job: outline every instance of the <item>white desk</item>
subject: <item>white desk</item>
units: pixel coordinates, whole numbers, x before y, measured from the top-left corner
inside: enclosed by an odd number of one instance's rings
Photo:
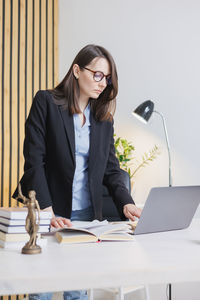
[[[184,230],[136,236],[134,242],[108,242],[74,245],[58,244],[55,242],[50,242],[46,249],[44,249],[42,254],[34,255],[23,255],[18,251],[0,249],[0,295],[13,294],[20,294],[34,292],[57,291],[77,289],[112,287],[145,284],[169,283],[179,282],[200,281],[200,221],[194,220],[191,227]]]

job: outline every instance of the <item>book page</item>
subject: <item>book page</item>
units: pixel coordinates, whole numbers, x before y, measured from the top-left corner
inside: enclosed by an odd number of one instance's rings
[[[74,232],[82,232],[95,236],[100,239],[102,239],[104,234],[105,235],[109,233],[110,235],[114,232],[119,234],[122,235],[126,233],[130,234],[133,233],[131,226],[125,222],[114,223],[114,224],[108,222],[107,220],[102,222],[95,220],[95,223],[94,221],[90,222],[84,222],[80,221],[73,222],[74,226],[55,229],[54,227],[52,230],[54,232],[63,232],[66,234],[65,235],[70,232],[71,234]]]
[[[95,227],[97,227],[107,225],[110,223],[106,220],[102,221],[96,220],[92,220],[94,221],[72,221],[73,226],[74,228],[89,229]]]
[[[125,233],[132,233],[131,228],[128,224],[124,224],[120,223],[121,224],[109,224],[102,227],[98,227],[90,228],[89,231],[99,238],[103,238],[103,235],[105,235],[109,233],[118,233],[123,235]]]

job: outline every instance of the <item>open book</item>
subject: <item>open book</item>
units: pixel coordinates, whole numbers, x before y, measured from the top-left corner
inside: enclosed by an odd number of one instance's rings
[[[130,241],[134,240],[132,227],[131,223],[125,222],[120,222],[110,223],[106,220],[101,222],[97,220],[91,222],[77,221],[72,222],[73,226],[60,229],[56,230],[55,237],[59,243],[82,243],[87,242],[106,241],[104,240],[111,241]]]

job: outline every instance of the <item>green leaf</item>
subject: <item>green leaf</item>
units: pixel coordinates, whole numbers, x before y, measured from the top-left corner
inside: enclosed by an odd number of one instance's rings
[[[157,145],[153,145],[155,146],[147,152],[144,152],[144,153],[141,158],[141,162],[138,161],[138,159],[134,164],[135,165],[136,164],[135,170],[132,170],[130,167],[133,163],[130,162],[136,159],[133,155],[133,150],[134,152],[135,148],[131,142],[124,138],[118,137],[114,133],[114,144],[116,155],[119,161],[120,165],[120,167],[128,172],[131,178],[133,177],[140,168],[144,168],[146,166],[151,162],[156,159],[159,154],[160,154],[160,150]],[[136,162],[139,164],[137,166]]]

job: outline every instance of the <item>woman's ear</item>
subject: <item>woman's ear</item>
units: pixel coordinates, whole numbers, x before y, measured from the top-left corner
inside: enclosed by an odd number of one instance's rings
[[[73,73],[76,79],[80,78],[79,77],[80,72],[80,68],[78,64],[74,64],[73,67]]]

